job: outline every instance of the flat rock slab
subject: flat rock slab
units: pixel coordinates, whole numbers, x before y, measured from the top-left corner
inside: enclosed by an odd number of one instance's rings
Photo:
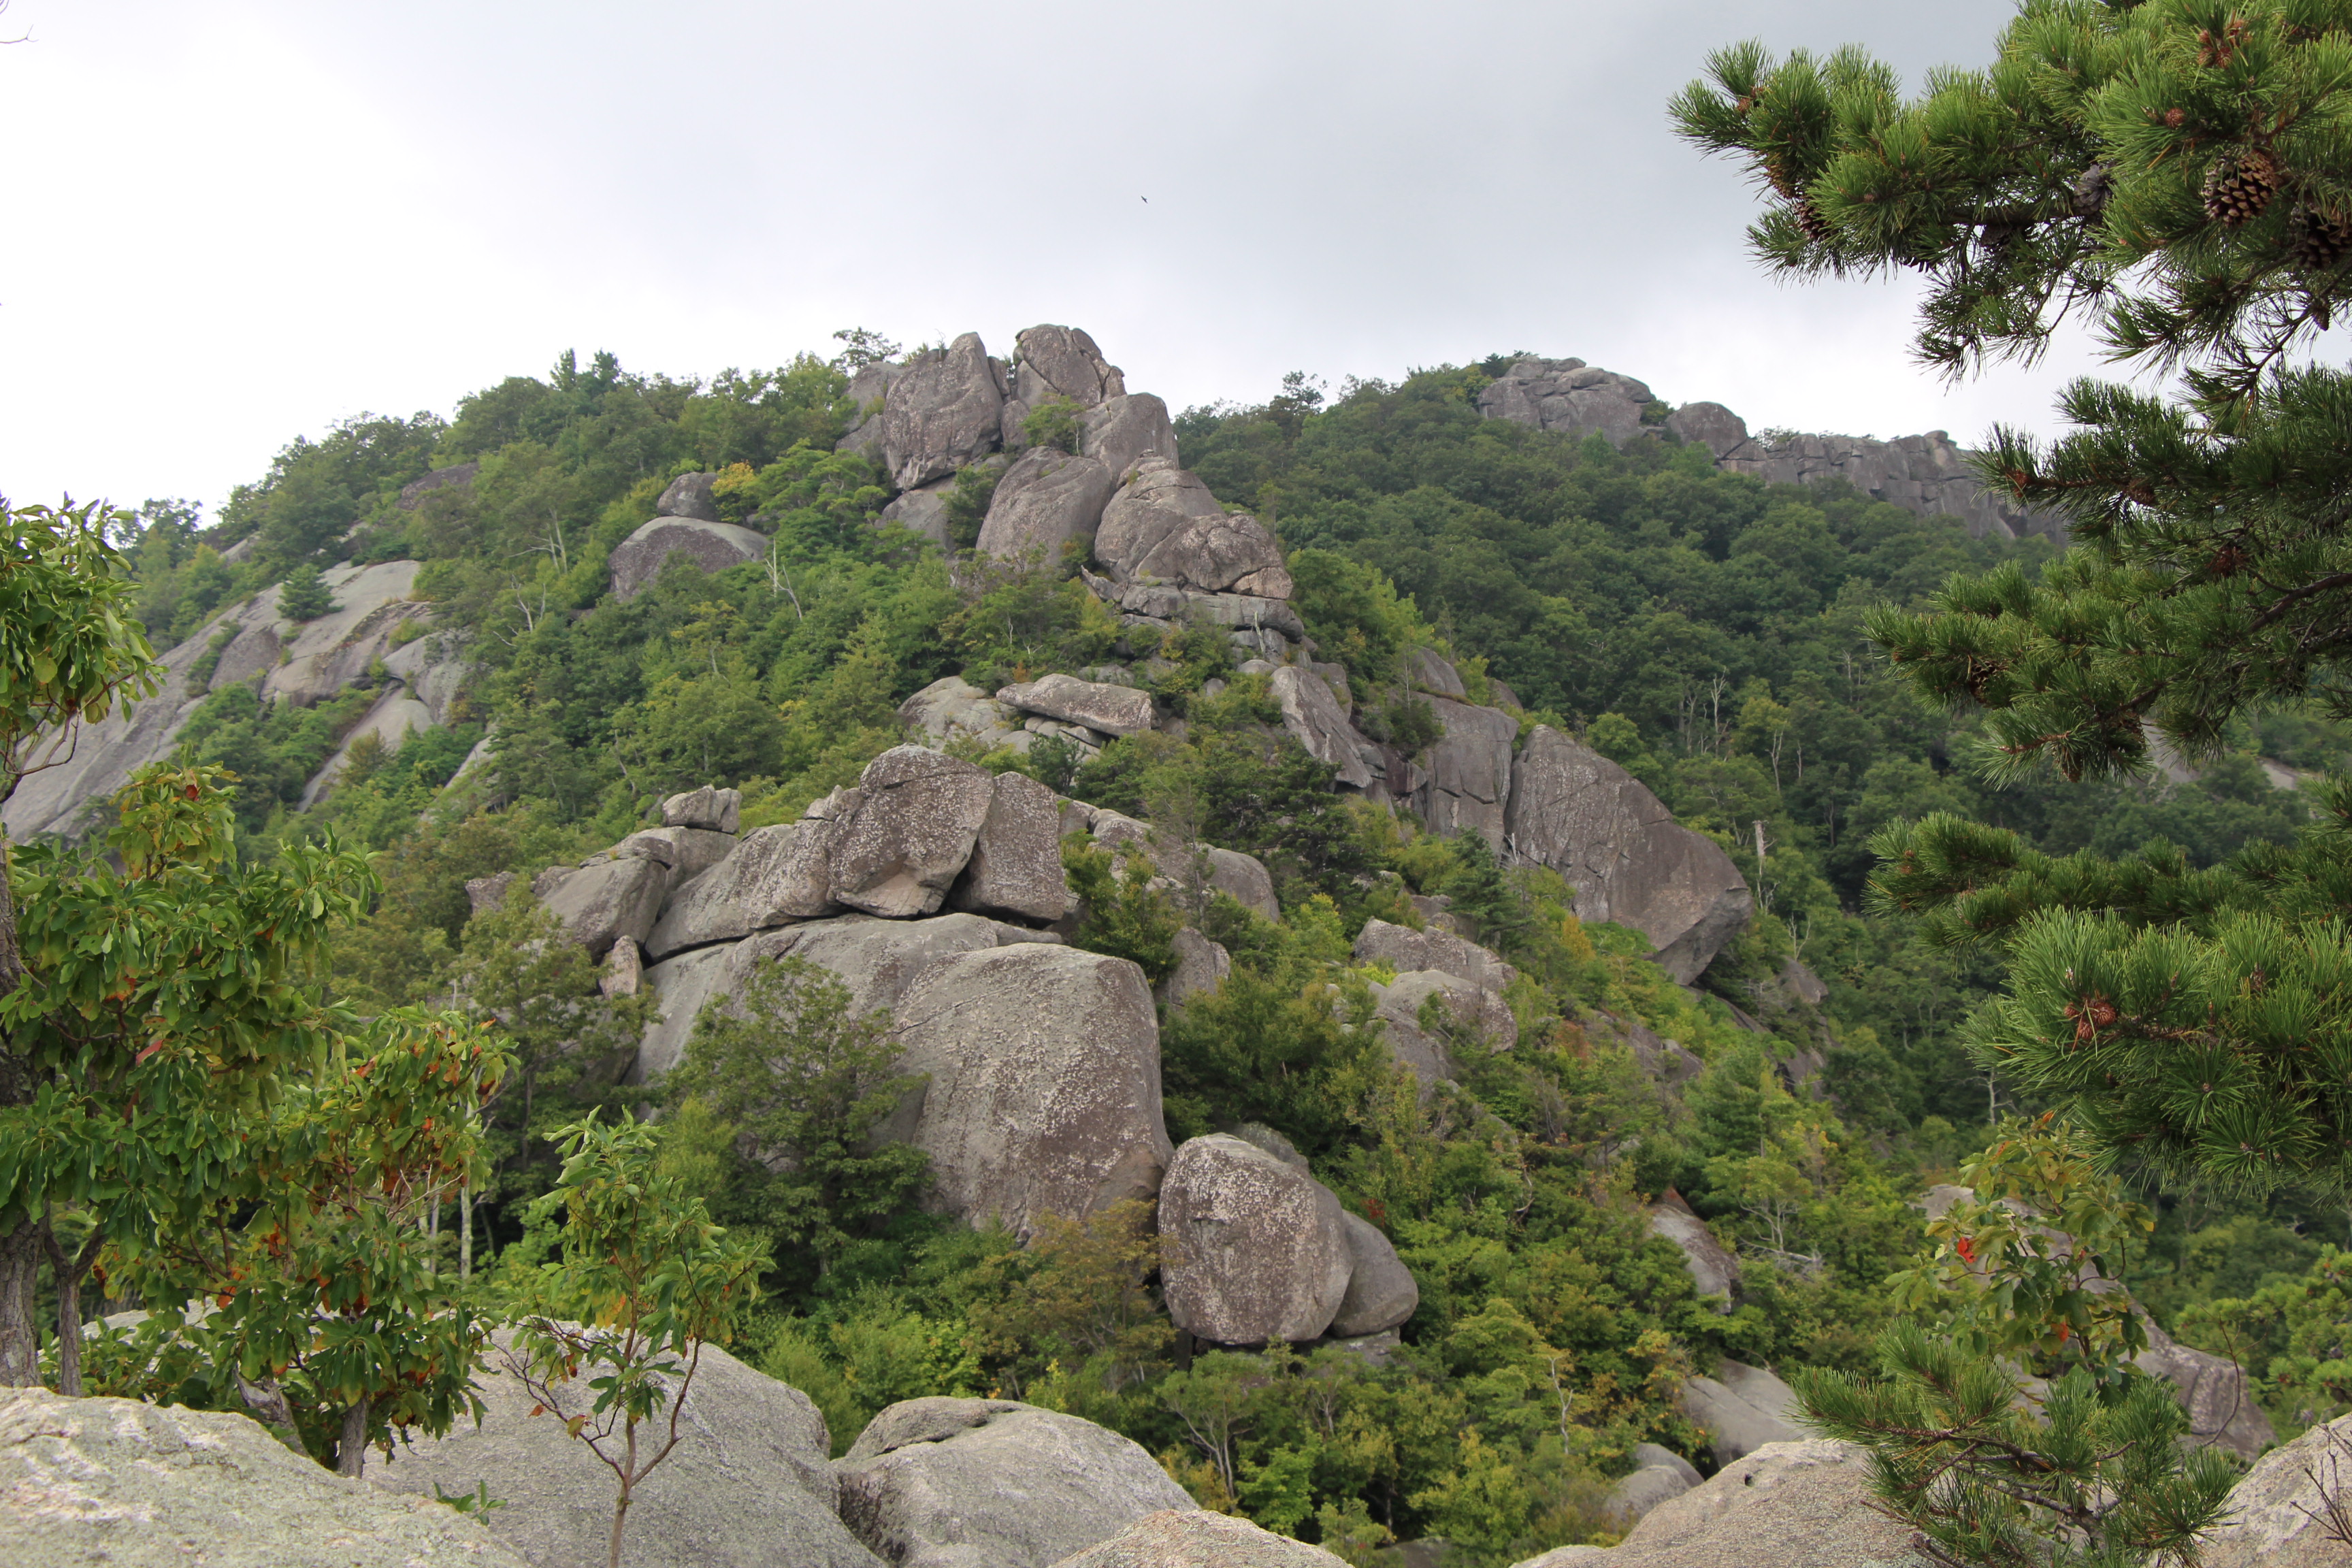
[[[1319,1548],[1267,1531],[1244,1519],[1195,1510],[1165,1511],[1147,1516],[1109,1540],[1061,1561],[1052,1568],[1342,1568],[1344,1560]]]
[[[546,907],[562,921],[569,937],[600,958],[618,937],[626,936],[642,944],[650,934],[670,885],[670,867],[649,856],[632,855],[563,871],[559,877],[542,873],[533,889]]]
[[[1077,724],[1114,736],[1139,733],[1153,728],[1154,710],[1150,693],[1134,688],[1085,681],[1065,674],[1050,674],[1034,681],[1006,686],[996,693],[996,700],[1019,710]]]
[[[1517,970],[1493,952],[1451,932],[1434,929],[1418,931],[1374,918],[1367,921],[1354,944],[1353,956],[1358,964],[1381,963],[1397,971],[1440,971],[1497,992],[1506,989],[1517,975]]]
[[[707,829],[731,835],[738,830],[741,795],[740,790],[705,785],[696,790],[672,795],[662,803],[664,826]]]
[[[526,1560],[478,1522],[427,1498],[389,1496],[366,1481],[341,1478],[289,1450],[249,1417],[112,1398],[67,1399],[39,1388],[11,1390],[0,1408],[0,1559],[16,1568],[104,1563],[129,1568],[522,1568]]]
[[[1204,1340],[1228,1344],[1258,1344],[1278,1340],[1300,1342],[1318,1338],[1329,1328],[1348,1291],[1353,1260],[1343,1211],[1333,1194],[1311,1176],[1238,1136],[1213,1134],[1191,1140],[1177,1150],[1161,1191],[1160,1211],[1163,1282],[1168,1309],[1178,1328]]]
[[[1061,799],[1050,788],[1022,773],[1008,772],[994,776],[991,803],[964,871],[950,892],[950,902],[959,909],[1004,915],[1042,924],[1060,921],[1076,904],[1061,861],[1060,831]]]
[[[1269,682],[1287,730],[1315,759],[1335,767],[1339,782],[1360,789],[1369,787],[1373,776],[1361,753],[1369,742],[1357,731],[1329,686],[1313,673],[1287,665],[1276,669]]]

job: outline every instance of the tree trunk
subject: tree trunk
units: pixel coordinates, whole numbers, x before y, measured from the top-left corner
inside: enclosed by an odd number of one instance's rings
[[[58,1392],[68,1397],[81,1397],[84,1393],[81,1367],[83,1341],[80,1289],[97,1258],[102,1241],[99,1235],[90,1237],[78,1254],[69,1258],[57,1243],[53,1230],[45,1225],[43,1231],[44,1247],[50,1260],[58,1293]]]
[[[473,1249],[473,1201],[469,1186],[459,1189],[459,1241],[458,1269],[461,1281],[469,1280],[472,1273]]]
[[[37,1218],[28,1218],[0,1237],[0,1387],[38,1386],[38,1347],[33,1310],[38,1264],[44,1251],[45,1228]]]
[[[310,1457],[299,1433],[288,1400],[277,1380],[266,1375],[257,1382],[247,1381],[239,1371],[236,1375],[241,1398],[255,1415],[285,1447],[307,1458]]]
[[[354,1479],[362,1479],[366,1449],[366,1435],[373,1401],[364,1396],[344,1411],[337,1449],[337,1474]]]

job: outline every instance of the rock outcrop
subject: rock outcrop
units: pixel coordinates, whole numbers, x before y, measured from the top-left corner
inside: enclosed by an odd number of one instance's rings
[[[2245,1371],[2230,1359],[2180,1344],[2143,1313],[2149,1346],[2134,1360],[2142,1370],[2171,1383],[2189,1418],[2192,1439],[2222,1447],[2251,1461],[2276,1441],[2276,1434],[2266,1414],[2253,1400]]]
[[[837,1484],[828,1464],[829,1442],[823,1415],[805,1395],[706,1344],[684,1405],[684,1440],[635,1493],[625,1531],[625,1561],[636,1568],[769,1568],[781,1562],[814,1568],[878,1568],[878,1560],[851,1535],[836,1516]],[[613,1505],[613,1475],[565,1429],[562,1415],[530,1413],[538,1402],[502,1362],[511,1333],[501,1331],[477,1386],[486,1412],[479,1426],[462,1419],[440,1438],[419,1438],[369,1471],[378,1486],[430,1500],[436,1485],[450,1494],[471,1493],[480,1482],[505,1503],[488,1516],[491,1532],[536,1568],[571,1568],[604,1559]],[[567,1414],[586,1409],[593,1392],[560,1386]]]
[[[533,882],[533,892],[549,911],[562,921],[567,935],[599,959],[622,937],[643,945],[653,931],[670,885],[670,867],[650,856],[628,855],[582,867],[544,872]]]
[[[1059,945],[1027,943],[949,957],[925,968],[895,1011],[903,1069],[926,1078],[925,1087],[892,1118],[885,1132],[929,1154],[937,1200],[950,1212],[976,1223],[993,1216],[1026,1237],[1049,1215],[1076,1217],[1158,1192],[1172,1151],[1163,1120],[1156,1015],[1141,970],[1132,963]]]
[[[1517,1021],[1498,992],[1441,971],[1405,971],[1386,985],[1374,985],[1375,1015],[1384,1025],[1382,1037],[1395,1060],[1416,1074],[1425,1093],[1440,1080],[1454,1077],[1455,1041],[1475,1045],[1489,1051],[1510,1050],[1517,1042]]]
[[[856,809],[842,824],[829,851],[831,900],[877,915],[902,919],[936,912],[969,859],[995,797],[990,774],[974,765],[924,748],[902,744],[880,754],[861,773]]]
[[[1385,1235],[1361,1217],[1344,1211],[1341,1217],[1348,1247],[1349,1279],[1339,1307],[1326,1331],[1331,1338],[1354,1339],[1397,1328],[1411,1319],[1419,1303],[1418,1285]]]
[[[823,917],[840,910],[832,896],[831,847],[837,829],[831,820],[808,819],[796,823],[772,825],[745,834],[719,861],[677,886],[643,945],[656,959],[713,942],[739,940],[762,929],[792,921]]]
[[[1373,776],[1363,754],[1373,748],[1355,728],[1347,711],[1327,683],[1315,674],[1291,664],[1274,670],[1269,683],[1286,728],[1310,755],[1336,768],[1338,782],[1360,789],[1370,785]]]
[[[714,494],[716,472],[684,473],[665,488],[656,505],[656,514],[715,522],[722,521]]]
[[[1070,914],[1074,901],[1061,862],[1060,835],[1061,799],[1051,789],[1022,773],[1007,772],[993,777],[992,799],[962,874],[951,888],[950,901],[956,908],[1049,924]]]
[[[1176,931],[1172,943],[1178,963],[1161,986],[1161,998],[1171,1010],[1181,1009],[1192,996],[1214,992],[1231,973],[1231,957],[1226,949],[1189,925]]]
[[[1685,1414],[1709,1432],[1712,1449],[1718,1468],[1729,1466],[1768,1444],[1799,1441],[1807,1436],[1794,1419],[1799,1406],[1795,1391],[1770,1372],[1725,1359],[1718,1364],[1717,1377],[1693,1377],[1685,1384],[1682,1400]]]
[[[1513,774],[1513,749],[1518,733],[1517,721],[1497,709],[1471,706],[1442,697],[1428,698],[1444,732],[1427,750],[1424,779],[1410,796],[1428,829],[1445,837],[1475,829],[1499,849],[1503,843]]]
[[[1356,963],[1383,963],[1399,972],[1439,971],[1497,992],[1504,990],[1517,978],[1517,971],[1493,952],[1450,931],[1433,929],[1418,931],[1375,918],[1367,921],[1352,947]]]
[[[1344,1213],[1334,1194],[1311,1176],[1237,1136],[1214,1134],[1191,1140],[1177,1150],[1160,1194],[1159,1226],[1162,1243],[1162,1279],[1169,1312],[1179,1329],[1203,1340],[1233,1345],[1314,1340],[1330,1328],[1349,1289],[1352,1259]]]
[[[2348,1509],[2347,1488],[2352,1486],[2352,1415],[2317,1426],[2258,1459],[2230,1492],[2231,1520],[2209,1537],[2201,1558],[2206,1568],[2337,1568],[2352,1557],[2352,1548],[2328,1533],[2327,1519]]]
[[[1092,458],[1072,455],[1050,447],[1037,447],[1017,458],[999,481],[976,542],[979,552],[1005,558],[1034,553],[1046,566],[1059,565],[1068,546],[1089,546],[1118,484],[1117,476],[1103,463]]]
[[[998,371],[977,334],[966,332],[945,348],[911,354],[888,378],[881,414],[882,458],[900,489],[911,489],[943,478],[996,449],[1000,443],[1003,396]]]
[[[1732,1300],[1740,1286],[1740,1268],[1737,1258],[1717,1238],[1678,1194],[1670,1189],[1647,1210],[1651,1232],[1670,1241],[1681,1251],[1696,1289],[1702,1297],[1724,1297],[1717,1310],[1727,1313],[1732,1310]]]
[[[130,1568],[521,1568],[526,1561],[474,1520],[429,1499],[389,1496],[368,1482],[341,1478],[287,1447],[247,1416],[110,1398],[68,1399],[37,1387],[9,1390],[0,1407],[0,1559],[17,1568],[103,1563]]]
[[[1660,967],[1680,983],[1694,980],[1753,914],[1753,898],[1730,858],[1713,841],[1676,824],[1662,802],[1618,764],[1549,726],[1537,726],[1515,763],[1506,825],[1506,857],[1512,861],[1550,867],[1570,883],[1580,918],[1630,926],[1649,938]]]
[[[1081,725],[1108,737],[1139,733],[1154,726],[1154,708],[1150,694],[1140,689],[1083,680],[1057,672],[1029,682],[1012,684],[996,692],[996,701],[1016,710]]]
[[[1154,456],[1141,459],[1100,515],[1100,526],[1094,535],[1094,556],[1115,584],[1163,583],[1207,592],[1230,591],[1247,579],[1263,597],[1288,598],[1292,585],[1277,544],[1265,528],[1247,513],[1228,512],[1197,477],[1177,466],[1171,458]]]
[[[1172,425],[1163,400],[1148,393],[1110,396],[1087,412],[1080,421],[1079,453],[1101,463],[1117,479],[1121,479],[1147,456],[1157,455],[1173,459],[1178,450]]]
[[[1619,1518],[1629,1521],[1644,1517],[1661,1505],[1703,1484],[1703,1479],[1689,1460],[1657,1444],[1646,1442],[1635,1445],[1631,1455],[1636,1467],[1612,1489],[1611,1509]]]
[[[666,826],[698,829],[730,835],[737,833],[740,821],[741,791],[706,784],[696,790],[668,796],[662,804],[663,821]]]
[[[711,520],[662,516],[643,524],[614,548],[609,559],[613,599],[622,603],[632,599],[657,579],[672,555],[685,555],[705,572],[713,574],[763,557],[769,550],[769,539],[752,529]]]
[[[877,1414],[836,1468],[843,1522],[877,1554],[898,1568],[1042,1568],[1111,1538],[1147,1514],[1197,1506],[1147,1452],[1129,1440],[1089,1421],[1006,1400],[929,1397],[895,1404]]]
[[[1197,1510],[1162,1511],[1147,1516],[1111,1539],[1063,1560],[1053,1568],[1343,1568],[1343,1560],[1318,1547],[1268,1532],[1244,1519]]]
[[[1063,399],[1088,409],[1127,392],[1120,368],[1109,364],[1090,335],[1082,330],[1046,323],[1026,329],[1016,334],[1013,395],[1030,409],[1052,399]]]

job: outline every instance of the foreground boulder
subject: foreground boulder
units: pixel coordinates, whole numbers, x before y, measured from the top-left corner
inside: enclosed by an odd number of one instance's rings
[[[67,1399],[38,1387],[11,1390],[0,1408],[0,1560],[18,1568],[85,1563],[145,1568],[522,1568],[523,1560],[478,1522],[428,1498],[389,1497],[367,1482],[341,1478],[290,1450],[248,1417],[111,1398]]]
[[[1269,1532],[1243,1519],[1196,1510],[1151,1513],[1108,1541],[1062,1560],[1053,1568],[1343,1568],[1343,1560],[1319,1548]]]
[[[1686,1416],[1709,1431],[1713,1454],[1718,1467],[1727,1467],[1768,1445],[1804,1440],[1806,1434],[1796,1423],[1799,1402],[1794,1390],[1770,1372],[1725,1359],[1718,1363],[1717,1377],[1693,1377],[1685,1384],[1681,1401]]]
[[[623,603],[632,599],[656,579],[671,555],[683,554],[695,562],[704,572],[714,574],[766,555],[770,541],[755,530],[714,521],[677,517],[656,517],[632,532],[612,553],[609,560],[613,599]]]
[[[916,1145],[930,1156],[935,1194],[944,1209],[977,1225],[992,1216],[1026,1237],[1049,1215],[1077,1217],[1158,1192],[1171,1152],[1162,1111],[1157,1015],[1142,971],[1133,963],[1051,943],[1032,942],[944,958],[926,967],[896,1009],[902,1069],[928,1081],[890,1120],[884,1135]]]
[[[740,839],[717,864],[685,881],[672,892],[644,946],[656,959],[714,942],[738,940],[761,929],[838,911],[831,889],[830,852],[837,829],[832,822],[814,818],[754,829]]]
[[[1335,1195],[1310,1175],[1238,1136],[1213,1134],[1192,1140],[1177,1150],[1160,1194],[1159,1225],[1162,1246],[1162,1278],[1168,1309],[1176,1327],[1202,1340],[1234,1345],[1315,1340],[1330,1327],[1347,1295],[1353,1262],[1344,1214]]]
[[[1722,847],[1675,823],[1664,805],[1621,766],[1547,725],[1533,731],[1514,765],[1506,825],[1507,859],[1554,868],[1575,889],[1575,910],[1581,919],[1622,924],[1643,931],[1655,948],[1655,963],[1679,983],[1693,981],[1752,916],[1754,903],[1744,879]]]
[[[872,1568],[878,1561],[839,1522],[824,1419],[808,1397],[707,1344],[684,1407],[683,1441],[634,1493],[625,1535],[625,1561],[634,1568]],[[448,1494],[473,1493],[479,1482],[505,1504],[488,1516],[492,1533],[537,1568],[575,1568],[605,1559],[614,1479],[554,1414],[530,1415],[536,1401],[500,1360],[512,1334],[501,1331],[477,1386],[487,1409],[479,1426],[462,1419],[447,1435],[399,1448],[389,1464],[370,1466],[370,1479],[385,1489],[432,1499],[436,1485]],[[585,1409],[593,1391],[566,1387],[566,1412]]]
[[[1091,1422],[1012,1401],[930,1397],[901,1402],[879,1412],[837,1467],[842,1520],[874,1552],[900,1568],[1042,1568],[1111,1538],[1147,1514],[1195,1509],[1195,1503],[1138,1444]]]
[[[980,553],[1015,558],[1034,552],[1049,567],[1060,564],[1066,546],[1091,544],[1099,521],[1117,487],[1117,478],[1102,462],[1045,447],[1031,449],[1012,464],[998,484],[975,543]]]
[[[2352,1558],[2352,1549],[2328,1534],[2325,1522],[2333,1509],[2344,1508],[2343,1487],[2352,1477],[2352,1415],[2314,1427],[2256,1461],[2230,1492],[2232,1519],[2209,1537],[2202,1560],[2207,1568],[2336,1568]]]
[[[1519,1568],[1927,1568],[1927,1561],[1909,1551],[1910,1529],[1873,1510],[1863,1450],[1820,1438],[1775,1443],[1723,1469],[1703,1484],[1652,1507],[1615,1549],[1567,1546],[1519,1563]]]

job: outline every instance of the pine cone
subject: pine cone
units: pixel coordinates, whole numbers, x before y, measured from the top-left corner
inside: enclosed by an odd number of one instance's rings
[[[2203,206],[2209,216],[2231,227],[2241,226],[2260,216],[2268,206],[2278,187],[2278,168],[2269,152],[2257,148],[2219,158],[2209,169],[2203,185]]]
[[[1795,203],[1795,216],[1800,227],[1809,239],[1815,243],[1826,243],[1834,234],[1834,228],[1822,213],[1809,193],[1797,196]]]
[[[2352,253],[2352,225],[2322,210],[2301,207],[2289,216],[2286,226],[2287,247],[2295,263],[2306,270],[2324,270],[2334,267],[2348,253]]]

